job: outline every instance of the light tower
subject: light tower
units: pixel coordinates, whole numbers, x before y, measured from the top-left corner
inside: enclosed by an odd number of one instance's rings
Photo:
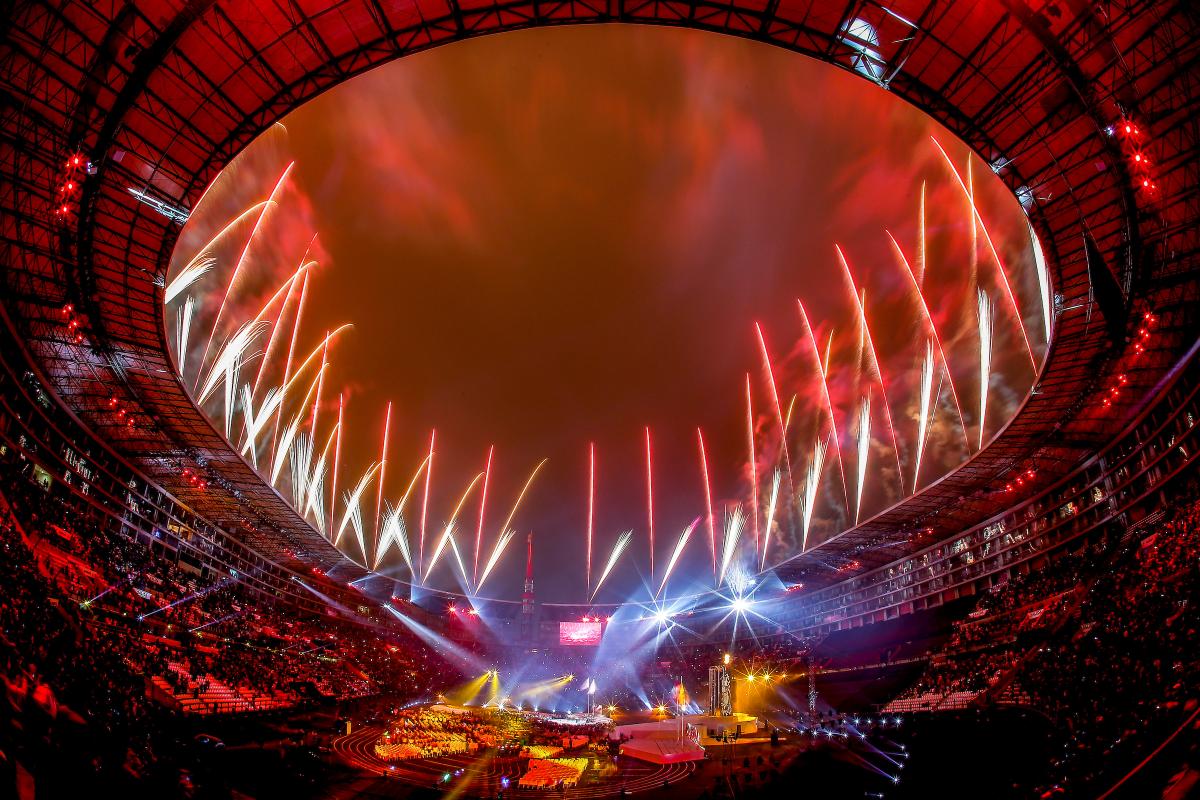
[[[536,630],[534,622],[534,591],[532,535],[530,531],[527,535],[527,561],[521,609],[521,632],[524,643],[528,646],[532,646],[536,643],[534,634]]]

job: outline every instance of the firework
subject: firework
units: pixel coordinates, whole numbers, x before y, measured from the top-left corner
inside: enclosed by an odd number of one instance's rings
[[[706,506],[707,522],[712,560],[714,580],[717,576],[717,555],[714,514],[713,509],[711,485],[709,477],[708,465],[703,436],[701,429],[696,428],[698,439]]]
[[[628,547],[633,537],[633,531],[629,530],[620,534],[614,546],[604,569],[595,587],[592,591],[589,597],[589,602],[592,600],[614,568],[620,557]]]
[[[921,462],[928,434],[934,404],[933,391],[933,352],[934,348],[932,338],[927,343],[925,357],[923,361],[920,380],[920,404],[918,424],[918,437],[914,469],[913,492],[917,492]]]
[[[178,374],[182,379],[185,369],[187,354],[187,349],[195,306],[195,299],[189,294],[177,315],[177,358]]]
[[[806,549],[808,536],[820,481],[822,474],[827,448],[827,441],[818,440],[814,445],[805,480],[803,495],[801,499],[802,517],[802,529],[801,552]]]
[[[390,537],[387,531],[392,515],[402,515],[406,504],[422,472],[430,460],[426,457],[418,466],[409,482],[403,495],[395,507],[388,506],[384,527],[383,537],[377,546],[374,562],[376,569],[382,560],[391,541],[396,541],[403,555],[412,575],[417,576],[412,557],[411,549],[407,536],[407,528],[403,517],[393,526],[394,530]],[[398,540],[397,537],[402,534],[403,538]]]
[[[502,533],[495,544],[482,573],[475,587],[475,593],[478,594],[511,540],[515,537],[516,531],[509,529]]]
[[[373,540],[376,552],[378,548],[380,518],[382,508],[387,458],[392,408],[392,404],[389,400],[386,407],[381,447],[379,480],[377,486],[377,491],[373,529]],[[314,429],[316,423],[314,410]]]
[[[938,356],[945,370],[950,389],[951,395],[957,414],[966,449],[970,453],[970,445],[967,429],[958,397],[948,359],[943,349],[940,336],[916,275],[913,272],[902,250],[891,233],[887,232],[892,245],[893,251],[904,268],[903,272],[909,277],[920,308],[927,326],[927,330],[937,350]]]
[[[209,336],[205,346],[198,367],[203,371],[213,339],[219,328],[230,294],[245,263],[249,250],[259,231],[268,209],[274,205],[276,196],[286,181],[293,167],[295,162],[291,162],[284,170],[258,216],[232,272],[224,293],[215,318],[211,326]],[[197,375],[197,384],[200,376]]]
[[[684,530],[678,539],[663,575],[659,588],[655,594],[655,599],[661,594],[667,583],[693,532],[701,521],[701,517],[696,517]]]
[[[649,572],[652,584],[654,576],[654,561],[655,547],[653,493],[653,475],[651,453],[651,438],[650,429],[647,425],[645,431],[646,475],[647,503],[647,517],[649,537]]]
[[[494,445],[489,447],[484,474],[484,481],[482,486],[477,528],[475,537],[474,560],[472,578],[473,582],[478,583],[478,575],[479,559],[485,515],[487,493],[494,450]]]
[[[436,436],[436,428],[431,433],[428,454],[426,460],[427,470],[420,519],[418,547],[418,571],[424,570],[424,551],[425,547],[427,514],[433,468],[434,451]]]
[[[441,553],[452,537],[456,525],[459,512],[475,486],[483,476],[482,472],[475,475],[465,490],[454,508],[436,548],[429,561],[428,565],[425,569],[422,584],[426,581],[434,568]],[[432,457],[427,461],[431,470],[432,464]],[[428,481],[429,471],[426,475]]]
[[[543,458],[534,468],[528,477],[510,511],[504,522],[500,527],[500,531],[507,531],[522,501],[533,482],[536,476],[542,467],[548,460]]]
[[[1020,310],[1008,279],[1006,270],[983,219],[974,201],[972,189],[966,185],[945,150],[935,137],[930,137],[941,153],[956,181],[970,202],[972,225],[978,224],[978,228],[995,262],[999,278],[999,283],[1013,314],[1023,341],[1031,367],[1036,374],[1037,366],[1032,347],[1027,335]]]
[[[594,443],[589,443],[589,470],[588,499],[586,531],[586,548],[585,587],[591,588],[591,575],[593,540],[595,485],[595,476],[596,468]]]
[[[1033,255],[1038,281],[1046,340],[1049,341],[1052,322],[1051,310],[1052,306],[1051,292],[1046,261],[1039,239],[1030,222],[1026,220],[1027,229],[1031,239],[1033,250]]]
[[[979,340],[980,370],[980,404],[979,427],[979,446],[981,449],[984,439],[987,405],[990,381],[992,349],[993,305],[985,291],[979,289],[978,296],[978,318]]]
[[[746,517],[739,505],[731,512],[726,514],[725,521],[721,565],[718,583],[725,583],[729,567],[737,550],[742,531],[745,527]]]
[[[797,303],[803,326],[811,346],[821,384],[822,394],[830,421],[831,437],[839,469],[844,498],[848,507],[848,491],[844,468],[844,464],[840,447],[840,435],[837,427],[835,415],[828,384],[828,367],[830,347],[832,342],[832,332],[829,340],[830,344],[826,350],[826,356],[823,363],[816,343],[814,333],[810,323],[803,303],[797,298]]]
[[[750,469],[752,520],[752,532],[756,555],[759,550],[760,542],[757,471],[754,430],[754,421],[750,377],[747,372],[746,377],[746,390],[748,437],[748,446]],[[786,431],[786,420],[780,425]]]
[[[761,558],[759,566],[760,570],[764,568],[769,548],[771,533],[773,529],[782,476],[778,467],[774,472],[772,480],[772,486],[769,498],[766,520],[766,526],[764,530]]]
[[[891,438],[901,490],[903,495],[903,482],[900,450],[887,396],[887,387],[871,334],[865,311],[865,291],[862,299],[855,288],[855,282],[847,260],[839,246],[835,245],[836,254],[854,295],[862,331],[870,358],[869,362],[872,372],[872,376],[879,385],[882,397],[881,401],[884,413],[884,418]]]
[[[870,390],[864,398],[860,408],[857,437],[858,441],[857,475],[857,488],[855,518],[856,526],[861,516],[862,497],[866,474],[866,469],[870,444]]]
[[[170,304],[177,296],[183,292],[205,274],[212,269],[216,262],[215,257],[198,257],[182,269],[170,283],[165,287],[164,305]]]
[[[362,534],[360,501],[363,494],[373,479],[380,465],[374,462],[363,474],[352,491],[346,493],[343,505],[344,509],[342,519],[335,534],[333,542],[335,546],[339,544],[348,524],[353,522],[356,535],[365,561],[367,557],[365,541]]]
[[[253,467],[258,469],[257,452],[257,438],[267,421],[271,419],[282,398],[280,388],[274,388],[267,393],[257,413],[253,409],[253,392],[249,385],[243,384],[242,408],[245,433],[245,440],[240,452],[243,456],[249,453]]]
[[[292,331],[284,367],[283,385],[287,386],[291,380],[293,362],[308,288],[310,273],[306,272],[302,284],[300,296],[293,321]],[[272,454],[274,454],[283,410],[277,412],[272,435]],[[256,377],[256,392],[258,380],[262,377],[265,370],[261,369]]]
[[[790,460],[786,441],[787,433],[776,382],[768,350],[760,324],[756,322],[755,326],[770,390],[774,409],[781,436],[780,444],[786,471],[790,474]]]
[[[344,416],[345,406],[343,393],[339,393],[338,402],[338,419],[336,427],[337,434],[334,449],[334,459],[331,474],[331,484],[329,502],[329,511],[328,516],[331,522],[335,518],[338,478],[340,471],[341,450],[344,427]]]
[[[313,380],[301,403],[301,409],[285,429],[284,434],[281,438],[273,460],[270,480],[273,485],[277,485],[278,476],[287,457],[291,444],[308,414],[308,402],[315,393],[328,364],[322,366]]]

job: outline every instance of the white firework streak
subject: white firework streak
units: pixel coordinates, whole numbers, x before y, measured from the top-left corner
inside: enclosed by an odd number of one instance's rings
[[[271,472],[270,482],[275,486],[284,462],[289,454],[291,444],[309,413],[309,401],[328,365],[326,363],[314,378],[301,404],[300,409],[286,429],[277,446]]]
[[[491,572],[498,562],[502,554],[511,540],[516,535],[516,531],[512,529],[507,529],[499,538],[495,545],[478,582],[475,588],[475,592],[478,593]]]
[[[311,512],[316,520],[320,531],[324,534],[324,510],[321,501],[324,495],[324,481],[327,471],[327,462],[329,450],[339,426],[336,424],[331,432],[308,481],[308,491],[302,516],[306,516]]]
[[[427,455],[419,465],[398,504],[394,507],[385,503],[384,532],[376,546],[375,569],[380,564],[390,542],[394,538],[409,568],[411,576],[419,577],[414,565],[407,533],[406,523],[403,517],[403,510],[421,474],[430,459]],[[388,532],[389,526],[394,526],[393,537],[389,539]]]
[[[216,262],[216,258],[211,256],[198,257],[185,266],[165,288],[164,305],[170,304],[173,300],[188,288],[206,273],[212,269]]]
[[[475,476],[466,489],[455,507],[426,569],[422,584],[428,578],[445,546],[452,536],[460,510],[476,484],[484,476],[482,471]]]
[[[618,560],[630,543],[633,537],[633,531],[629,530],[620,534],[615,544],[600,578],[592,592],[589,601],[594,598],[601,587],[615,566]]]
[[[1031,224],[1026,220],[1033,247],[1033,252],[1041,300],[1045,338],[1049,342],[1052,322],[1051,309],[1051,293],[1044,253],[1038,237]]]
[[[246,355],[254,340],[268,327],[265,322],[251,324],[244,324],[238,328],[226,343],[207,374],[198,398],[198,403],[204,403],[212,393],[223,378],[227,378],[234,363],[243,363],[255,357],[257,353]]]
[[[661,594],[666,584],[696,527],[701,521],[702,517],[697,517],[682,533],[677,542],[671,557],[669,560],[658,590],[655,594],[656,599]]]
[[[465,569],[465,566],[455,539],[452,535],[449,539],[449,543],[456,562],[458,566],[465,585],[469,585],[469,579]]]
[[[178,372],[181,378],[185,370],[187,351],[195,305],[195,298],[189,294],[177,316],[177,360]]]
[[[415,572],[406,525],[401,507],[392,507],[386,503],[385,518],[380,544],[377,548],[373,567],[377,569],[391,544],[395,542],[411,574]]]
[[[931,418],[933,410],[933,392],[934,352],[933,342],[930,338],[927,342],[925,357],[922,366],[920,382],[920,408],[918,426],[918,437],[914,473],[913,494],[917,491],[921,463],[931,423]]]
[[[823,467],[828,445],[828,439],[815,443],[805,481],[804,492],[801,499],[802,515],[802,535],[801,552],[805,550],[820,481],[823,471]]]
[[[350,524],[355,533],[356,538],[360,545],[360,549],[363,553],[365,565],[366,559],[364,530],[362,518],[361,507],[359,503],[355,503],[352,509],[350,509]]]
[[[310,470],[314,447],[312,439],[308,434],[302,433],[297,435],[291,449],[291,467],[293,506],[300,508],[306,496]]]
[[[764,539],[760,565],[760,570],[764,568],[769,546],[772,529],[776,512],[782,475],[778,467],[774,472],[772,481],[772,485],[766,518],[766,526],[762,534]]]
[[[242,412],[245,424],[246,438],[240,451],[243,456],[249,452],[253,466],[257,469],[257,450],[256,441],[257,437],[282,400],[282,393],[278,387],[272,388],[267,394],[257,412],[253,409],[253,391],[249,384],[243,384]]]
[[[980,406],[979,429],[979,448],[983,446],[990,379],[992,351],[993,305],[985,291],[979,289],[978,298],[978,315],[980,362]]]
[[[858,431],[858,448],[857,469],[858,475],[855,520],[857,526],[861,512],[862,496],[865,482],[867,461],[869,453],[870,439],[870,409],[871,401],[869,391],[860,408]]]
[[[422,585],[426,581],[449,540],[451,539],[456,525],[456,521],[452,520],[447,523],[435,549],[431,557],[427,568],[422,579]]]
[[[725,519],[721,566],[718,583],[724,583],[728,569],[734,557],[746,520],[746,516],[739,505],[730,513],[726,514]]]
[[[359,516],[359,522],[355,527],[359,540],[360,546],[364,553],[364,560],[366,559],[365,544],[362,537],[360,501],[363,494],[373,479],[380,466],[379,462],[374,462],[362,476],[352,491],[345,494],[343,518],[339,524],[333,540],[333,545],[338,546],[346,527],[351,521],[354,515]]]

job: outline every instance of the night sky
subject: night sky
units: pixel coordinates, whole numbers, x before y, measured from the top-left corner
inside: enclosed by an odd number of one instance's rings
[[[973,274],[968,203],[929,135],[937,136],[965,176],[968,149],[922,113],[859,76],[769,46],[697,32],[630,26],[593,26],[512,33],[451,45],[379,68],[315,99],[263,135],[217,179],[186,227],[175,256],[176,271],[242,208],[266,198],[286,164],[297,162],[250,248],[221,324],[217,344],[258,308],[309,251],[316,260],[297,349],[305,352],[342,321],[355,323],[331,351],[317,439],[323,445],[342,390],[348,407],[339,495],[378,454],[385,404],[394,401],[385,497],[398,500],[437,428],[426,548],[495,444],[481,562],[529,469],[548,458],[514,525],[535,535],[539,598],[583,600],[589,441],[597,444],[595,577],[620,531],[634,529],[635,542],[597,600],[615,600],[635,589],[648,567],[643,428],[651,426],[654,451],[656,561],[660,570],[680,530],[705,509],[695,428],[705,431],[716,509],[749,496],[745,373],[751,373],[762,494],[777,456],[779,430],[753,324],[762,323],[784,406],[797,395],[788,445],[798,478],[812,448],[820,398],[795,299],[804,298],[822,347],[834,332],[830,375],[849,480],[855,449],[851,417],[870,382],[861,370],[854,304],[833,252],[841,244],[866,295],[868,319],[883,368],[902,453],[906,491],[912,488],[918,376],[925,338],[908,280],[892,253],[885,229],[915,258],[921,183],[927,181],[928,260],[925,293],[941,328],[972,442],[979,433],[975,281],[996,303],[994,366],[987,431],[994,434],[1025,397],[1034,375],[984,242]],[[977,157],[972,164],[979,207],[1010,274],[1039,363],[1045,336],[1030,242],[1020,205]],[[254,222],[253,216],[211,249],[217,266],[191,289],[199,304],[188,365],[193,376],[223,291]],[[899,481],[876,390],[863,518],[896,500]],[[945,386],[920,477],[927,484],[965,457],[956,417]],[[840,529],[846,514],[831,452],[811,536],[818,540]],[[672,594],[712,575],[706,534],[693,538]],[[513,598],[519,594],[523,551],[516,543],[483,594]],[[469,570],[479,508],[479,487],[463,510],[461,543]],[[415,551],[423,481],[406,514]],[[795,552],[795,531],[783,530],[770,562]],[[456,587],[449,558],[434,572],[430,585]]]

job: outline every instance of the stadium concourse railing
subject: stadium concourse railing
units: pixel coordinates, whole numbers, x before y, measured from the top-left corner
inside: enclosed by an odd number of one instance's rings
[[[317,580],[313,575],[299,575],[250,549],[229,532],[215,526],[136,471],[68,414],[27,365],[25,355],[8,330],[0,330],[0,494],[8,481],[29,480],[45,492],[47,509],[59,500],[88,519],[93,526],[104,526],[130,540],[144,544],[159,558],[169,560],[206,581],[231,576],[266,601],[287,604],[315,614],[325,613],[326,604],[296,582]],[[353,608],[366,617],[374,617],[373,604],[361,605],[362,597]],[[328,595],[334,588],[322,583],[321,590]],[[44,509],[34,509],[47,521]]]
[[[1053,567],[1055,555],[1110,526],[1128,527],[1170,503],[1169,482],[1187,472],[1200,446],[1194,431],[1200,415],[1200,367],[1193,353],[1177,366],[1174,381],[1124,431],[1114,431],[1114,441],[1058,483],[968,531],[870,572],[797,598],[770,616],[791,635],[816,636],[893,619],[983,592],[1006,581],[1010,576]]]

